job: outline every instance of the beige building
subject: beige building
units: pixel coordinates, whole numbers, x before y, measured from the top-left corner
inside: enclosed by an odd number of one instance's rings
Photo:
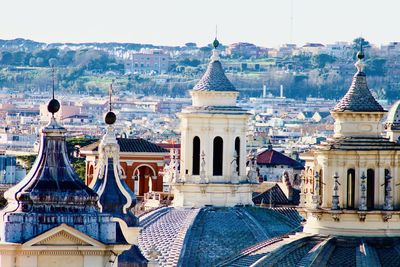
[[[398,208],[400,207],[400,193],[396,186],[400,182],[399,175],[400,146],[397,142],[398,134],[394,134],[396,123],[392,119],[398,115],[397,110],[392,112],[387,124],[388,138],[383,136],[382,118],[386,112],[374,98],[367,87],[366,76],[364,72],[363,53],[359,52],[356,66],[358,70],[347,93],[331,112],[334,122],[334,136],[301,157],[306,161],[302,184],[301,200],[302,212],[307,220],[304,228],[304,232],[319,234],[331,234],[353,236],[400,236],[400,221]]]
[[[200,207],[207,205],[224,206],[233,206],[239,204],[252,204],[251,195],[253,181],[248,178],[246,171],[246,133],[249,114],[236,104],[239,93],[225,75],[218,57],[217,49],[214,49],[211,61],[205,74],[195,86],[191,92],[192,100],[192,105],[184,109],[179,115],[181,122],[181,160],[180,173],[174,181],[174,205]]]

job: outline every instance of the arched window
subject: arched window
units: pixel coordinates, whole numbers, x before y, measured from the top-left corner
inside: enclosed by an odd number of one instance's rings
[[[200,139],[197,135],[193,140],[193,146],[192,165],[192,175],[199,175],[200,173]]]
[[[369,209],[373,209],[374,207],[374,196],[375,178],[375,173],[373,169],[368,169],[367,172],[367,208]]]
[[[213,175],[216,176],[222,176],[223,164],[223,139],[220,137],[218,136],[214,138],[213,145]]]
[[[236,160],[237,168],[236,172],[240,175],[240,138],[238,137],[236,137],[235,142],[235,149],[237,157]]]
[[[350,209],[354,209],[355,201],[355,170],[353,169],[348,169],[347,172],[347,208]]]

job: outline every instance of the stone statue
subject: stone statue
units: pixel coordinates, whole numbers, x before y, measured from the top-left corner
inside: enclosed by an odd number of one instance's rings
[[[317,172],[315,172],[314,179],[314,192],[312,198],[312,203],[313,208],[318,209],[320,206],[320,194],[319,196],[320,186],[319,173]]]
[[[366,202],[366,177],[364,172],[363,172],[361,177],[360,190],[360,199],[359,210],[364,211],[368,210],[367,209]]]
[[[231,182],[234,183],[239,183],[238,167],[237,162],[237,153],[238,152],[234,151],[233,159],[231,163],[232,173],[232,178]]]
[[[256,157],[254,152],[251,152],[249,158],[250,158],[249,163],[249,167],[247,176],[250,183],[258,183],[257,179],[257,175],[256,162],[255,164]]]
[[[387,210],[393,210],[392,201],[392,195],[391,180],[392,178],[389,171],[385,177],[385,190],[386,196],[385,194],[384,209]]]
[[[339,197],[338,193],[339,185],[340,185],[339,180],[338,182],[339,177],[337,173],[336,172],[333,178],[334,180],[333,188],[332,201],[332,205],[331,209],[334,210],[338,210],[340,209],[339,202]]]
[[[147,192],[152,192],[152,178],[150,175],[149,177],[148,180],[149,178],[148,183],[149,191]]]
[[[202,151],[201,156],[201,162],[200,179],[200,183],[203,184],[207,182],[206,179],[206,175],[205,166],[206,164],[205,159],[205,155],[204,151]]]

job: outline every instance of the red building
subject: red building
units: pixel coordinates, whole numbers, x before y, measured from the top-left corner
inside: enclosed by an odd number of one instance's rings
[[[151,181],[152,191],[163,192],[163,177],[161,173],[165,165],[166,159],[169,155],[169,150],[143,139],[117,138],[118,143],[120,147],[120,162],[126,176],[126,182],[128,185],[137,196],[142,196],[149,191],[149,179],[153,179]],[[85,183],[88,184],[91,182],[95,170],[95,166],[98,159],[98,147],[100,140],[80,149],[80,154],[86,157],[86,168]]]

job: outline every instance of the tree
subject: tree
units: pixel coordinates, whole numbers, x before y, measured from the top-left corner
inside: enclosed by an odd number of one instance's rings
[[[48,61],[48,63],[50,67],[54,67],[57,66],[57,62],[58,62],[56,58],[50,58]]]
[[[353,40],[353,46],[352,44],[353,50],[358,51],[360,50],[360,46],[361,44],[363,48],[369,48],[371,46],[369,42],[362,37],[358,37]]]
[[[179,63],[180,65],[194,67],[196,67],[201,64],[200,60],[196,59],[192,59],[192,60],[187,58],[182,60]]]
[[[325,64],[329,64],[335,62],[336,58],[330,55],[326,54],[318,54],[314,56],[313,56],[311,60],[313,66],[320,69],[324,68],[327,65]]]
[[[32,57],[29,59],[29,66],[33,66],[32,67],[36,65],[36,58]]]
[[[386,59],[380,58],[371,58],[367,60],[366,61],[366,73],[367,71],[368,75],[375,76],[384,76],[386,72],[385,63],[386,63]]]
[[[11,65],[12,63],[13,58],[12,53],[7,51],[2,51],[4,52],[1,52],[0,60],[0,64],[7,65]]]
[[[193,48],[197,47],[197,44],[193,42],[192,42],[185,43],[185,46],[191,48]]]

